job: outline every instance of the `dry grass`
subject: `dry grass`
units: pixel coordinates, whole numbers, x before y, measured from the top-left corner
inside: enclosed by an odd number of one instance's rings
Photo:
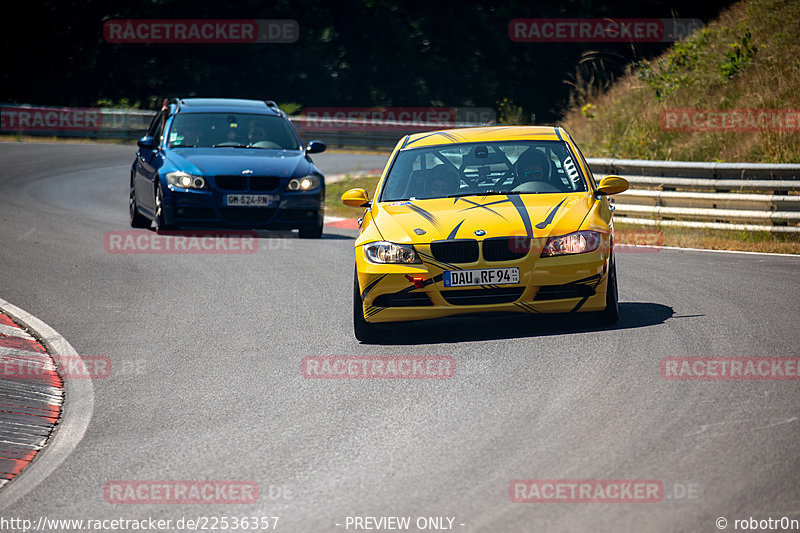
[[[651,226],[641,226],[620,223],[621,218],[615,220],[615,229],[624,233],[628,230],[641,230],[648,233],[656,231],[660,231],[663,235],[663,245],[688,248],[693,248],[791,254],[800,254],[800,239],[796,236],[785,234],[774,234],[766,232],[753,232],[682,228],[662,228],[657,230]]]
[[[343,179],[332,183],[326,183],[325,215],[356,219],[362,216],[364,212],[364,208],[355,208],[344,205],[341,201],[341,195],[348,190],[354,188],[364,188],[368,193],[371,200],[378,185],[378,177],[372,176],[348,176]]]
[[[800,131],[784,132],[769,130],[754,132],[682,132],[665,130],[660,122],[661,111],[672,108],[716,109],[770,108],[800,109],[800,3],[795,0],[747,0],[733,5],[705,28],[676,44],[659,58],[635,66],[607,92],[587,100],[589,109],[572,108],[561,123],[571,133],[588,156],[697,161],[800,162]]]

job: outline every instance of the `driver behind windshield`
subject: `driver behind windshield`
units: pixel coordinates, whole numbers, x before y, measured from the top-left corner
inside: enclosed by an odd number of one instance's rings
[[[184,147],[195,147],[201,145],[201,137],[203,133],[203,129],[197,121],[191,120],[185,120],[177,132],[178,140],[180,141],[174,144]]]
[[[259,142],[267,141],[266,130],[265,132],[264,126],[255,120],[250,120],[248,127],[248,141],[250,146],[254,145]]]
[[[460,189],[460,178],[457,170],[444,164],[440,164],[430,169],[428,178],[426,181],[426,198],[439,198],[458,193]]]
[[[514,185],[517,186],[527,183],[539,181],[538,182],[549,183],[549,165],[547,159],[542,152],[534,148],[530,148],[522,153],[515,164],[515,171],[516,177]]]

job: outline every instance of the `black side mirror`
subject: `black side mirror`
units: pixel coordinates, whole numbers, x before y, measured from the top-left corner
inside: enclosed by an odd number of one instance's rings
[[[326,149],[326,145],[320,141],[313,140],[309,142],[306,151],[307,153],[311,154],[324,152]]]
[[[144,136],[137,141],[137,144],[140,148],[152,150],[157,147],[157,142],[155,138],[151,136]]]

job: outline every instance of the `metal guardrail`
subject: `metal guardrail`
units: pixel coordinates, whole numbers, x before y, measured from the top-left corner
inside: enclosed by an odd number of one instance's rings
[[[683,177],[695,178],[736,179],[782,179],[787,180],[800,179],[800,164],[781,164],[698,162],[663,161],[638,160],[603,158],[591,158],[587,160],[594,172],[617,175],[622,175],[678,178]]]
[[[588,162],[598,180],[607,175],[621,175],[631,183],[631,189],[612,198],[617,221],[643,225],[800,234],[800,164],[707,163],[605,159],[589,159]]]

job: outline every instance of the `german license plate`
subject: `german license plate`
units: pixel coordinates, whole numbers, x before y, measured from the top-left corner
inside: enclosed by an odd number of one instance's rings
[[[492,285],[515,284],[519,283],[519,268],[499,268],[447,271],[444,271],[443,275],[444,287],[451,287],[485,285]]]
[[[238,194],[229,194],[225,196],[225,206],[232,206],[255,207],[267,207],[271,206],[274,200],[274,195]]]

